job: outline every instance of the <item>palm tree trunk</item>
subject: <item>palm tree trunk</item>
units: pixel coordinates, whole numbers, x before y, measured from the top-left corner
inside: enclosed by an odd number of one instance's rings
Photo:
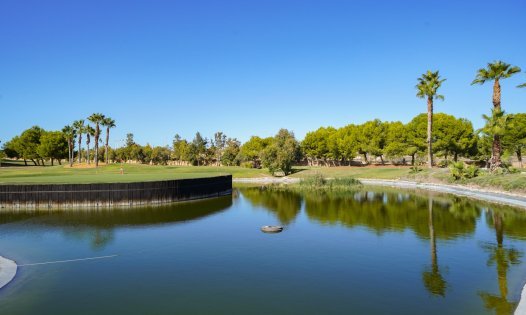
[[[79,147],[78,152],[78,162],[80,165],[81,161],[82,149],[81,150],[82,138],[82,133],[79,133],[79,137],[78,144]]]
[[[105,163],[108,164],[109,157],[109,153],[108,149],[109,145],[109,134],[110,130],[109,129],[111,128],[107,127],[106,134],[105,152],[106,159]]]
[[[98,144],[100,133],[100,131],[98,123],[96,124],[95,139],[95,155],[94,159],[95,163],[95,167],[98,167],[98,150],[99,144]]]
[[[87,156],[86,161],[87,159],[87,164],[90,165],[90,136],[88,133],[87,138],[87,142],[86,140],[87,148]]]
[[[492,156],[490,164],[491,164],[490,167],[491,171],[495,171],[497,169],[502,167],[501,154],[501,143],[500,136],[498,135],[494,135],[493,139],[492,150]]]
[[[499,81],[499,79],[495,79],[493,89],[493,103],[494,109],[499,110],[501,109],[501,89]]]
[[[68,162],[71,166],[71,139],[68,139]]]
[[[491,171],[495,171],[497,169],[502,167],[501,155],[502,151],[501,143],[499,135],[494,135],[493,139],[491,164],[490,167]],[[501,90],[500,86],[499,79],[495,79],[493,89],[493,100],[494,110],[499,111],[501,110]]]
[[[427,134],[428,154],[428,167],[432,169],[433,163],[432,142],[432,136],[433,116],[433,101],[432,97],[428,97],[427,103],[428,115],[428,119]]]

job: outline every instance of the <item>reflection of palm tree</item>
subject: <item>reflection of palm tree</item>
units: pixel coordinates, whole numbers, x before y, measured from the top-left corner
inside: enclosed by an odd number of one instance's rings
[[[437,255],[435,235],[433,217],[433,199],[429,197],[428,205],[429,215],[428,226],[429,224],[429,232],[431,252],[431,268],[426,268],[422,275],[424,285],[429,292],[434,295],[438,295],[444,297],[447,289],[447,284],[440,272]]]
[[[500,296],[499,296],[485,292],[479,292],[479,295],[484,301],[486,308],[495,310],[496,314],[512,314],[517,304],[516,302],[510,301],[507,300],[508,289],[507,286],[507,273],[511,264],[520,264],[520,258],[522,254],[514,248],[506,248],[503,246],[504,234],[504,226],[501,215],[499,213],[493,212],[493,221],[496,235],[497,245],[491,244],[484,244],[483,247],[490,255],[488,261],[488,266],[496,265]]]

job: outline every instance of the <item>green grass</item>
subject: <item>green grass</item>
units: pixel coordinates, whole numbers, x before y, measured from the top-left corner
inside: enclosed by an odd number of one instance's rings
[[[71,168],[63,166],[32,166],[24,167],[20,161],[10,161],[12,166],[0,168],[0,184],[51,183],[102,183],[148,181],[206,177],[232,174],[234,178],[250,178],[270,176],[266,169],[253,169],[238,167],[225,167],[203,166],[198,167],[186,166],[155,166],[135,164],[123,164],[124,174],[120,174],[120,163],[96,168]],[[526,174],[491,175],[487,174],[471,179],[454,182],[452,181],[447,168],[435,168],[431,170],[424,168],[415,174],[411,172],[410,167],[376,166],[369,167],[294,167],[294,173],[289,177],[298,178],[308,178],[318,174],[326,178],[344,178],[393,179],[412,180],[422,182],[451,183],[474,185],[487,188],[491,188],[522,193],[526,193]]]
[[[115,164],[96,168],[71,168],[62,166],[30,167],[4,167],[0,168],[0,184],[4,184],[51,183],[55,184],[64,183],[100,183],[123,182],[150,181],[175,179],[207,177],[231,174],[235,177],[251,178],[265,176],[265,172],[261,170],[236,167],[209,167],[165,166],[158,166],[127,164],[122,165],[125,174],[120,174],[121,164]]]
[[[410,171],[409,167],[395,167],[387,166],[383,167],[379,166],[369,167],[358,167],[355,166],[351,167],[299,167],[295,168],[295,173],[291,177],[303,178],[312,176],[316,174],[321,174],[325,177],[330,178],[352,177],[359,178],[384,179],[399,179],[410,175]]]

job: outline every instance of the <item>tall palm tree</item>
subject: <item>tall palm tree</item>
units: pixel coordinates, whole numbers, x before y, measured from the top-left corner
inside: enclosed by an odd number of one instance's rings
[[[74,130],[75,129],[78,136],[78,161],[79,165],[81,163],[82,153],[82,135],[84,132],[84,120],[82,119],[80,120],[78,120],[74,121],[73,126]]]
[[[89,125],[86,125],[85,128],[86,139],[87,149],[87,158],[86,158],[88,166],[90,163],[90,147],[91,137],[95,135],[95,129]]]
[[[98,153],[99,143],[100,129],[100,125],[103,121],[105,117],[103,114],[99,113],[95,113],[88,117],[88,120],[95,124],[95,132],[94,136],[95,142],[94,147],[95,145],[95,155],[94,159],[95,163],[95,167],[98,167]]]
[[[514,66],[501,61],[496,61],[492,63],[488,63],[486,68],[482,68],[477,71],[477,74],[471,85],[478,84],[482,85],[487,81],[494,81],[493,88],[493,98],[492,96],[493,108],[496,111],[502,111],[501,106],[501,91],[500,80],[508,78],[522,70],[518,67]],[[500,139],[501,135],[497,134],[493,134],[492,157],[490,161],[491,165],[491,170],[496,170],[502,166],[501,156],[502,150]]]
[[[105,151],[105,159],[106,164],[108,164],[109,158],[109,139],[110,129],[116,127],[115,120],[114,120],[109,117],[105,117],[101,123],[102,126],[106,127],[106,132]]]
[[[428,120],[427,133],[428,155],[428,167],[432,168],[433,164],[432,143],[433,112],[433,100],[435,99],[444,100],[444,96],[437,94],[437,90],[441,87],[441,84],[447,79],[440,79],[439,71],[433,72],[429,70],[419,78],[416,86],[417,92],[416,96],[419,98],[427,98],[427,106]]]
[[[69,164],[71,168],[73,164],[73,153],[74,147],[75,133],[75,129],[70,125],[66,125],[62,130],[63,133],[68,143],[68,154]]]

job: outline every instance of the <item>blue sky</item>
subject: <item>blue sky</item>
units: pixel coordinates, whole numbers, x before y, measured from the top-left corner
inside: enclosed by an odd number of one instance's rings
[[[526,69],[526,43],[524,39],[526,2],[517,0],[409,1],[310,1],[306,0],[214,1],[122,1],[100,0],[80,1],[1,0],[0,8],[0,140],[5,141],[34,124],[49,129],[59,129],[72,121],[98,111],[115,118],[118,126],[113,133],[113,146],[130,131],[138,142],[159,145],[169,144],[176,133],[191,139],[197,130],[209,138],[218,129],[245,142],[251,135],[271,136],[281,127],[292,129],[300,139],[309,131],[328,124],[337,127],[374,119],[407,121],[426,109],[425,101],[415,97],[416,78],[428,69],[437,70],[447,79],[441,90],[446,99],[436,103],[434,110],[472,119],[476,127],[482,126],[481,114],[489,112],[491,105],[491,85],[469,86],[477,69],[498,58]],[[515,89],[516,84],[526,82],[525,72],[503,82],[503,108],[509,112],[524,112],[526,107],[526,89]]]

